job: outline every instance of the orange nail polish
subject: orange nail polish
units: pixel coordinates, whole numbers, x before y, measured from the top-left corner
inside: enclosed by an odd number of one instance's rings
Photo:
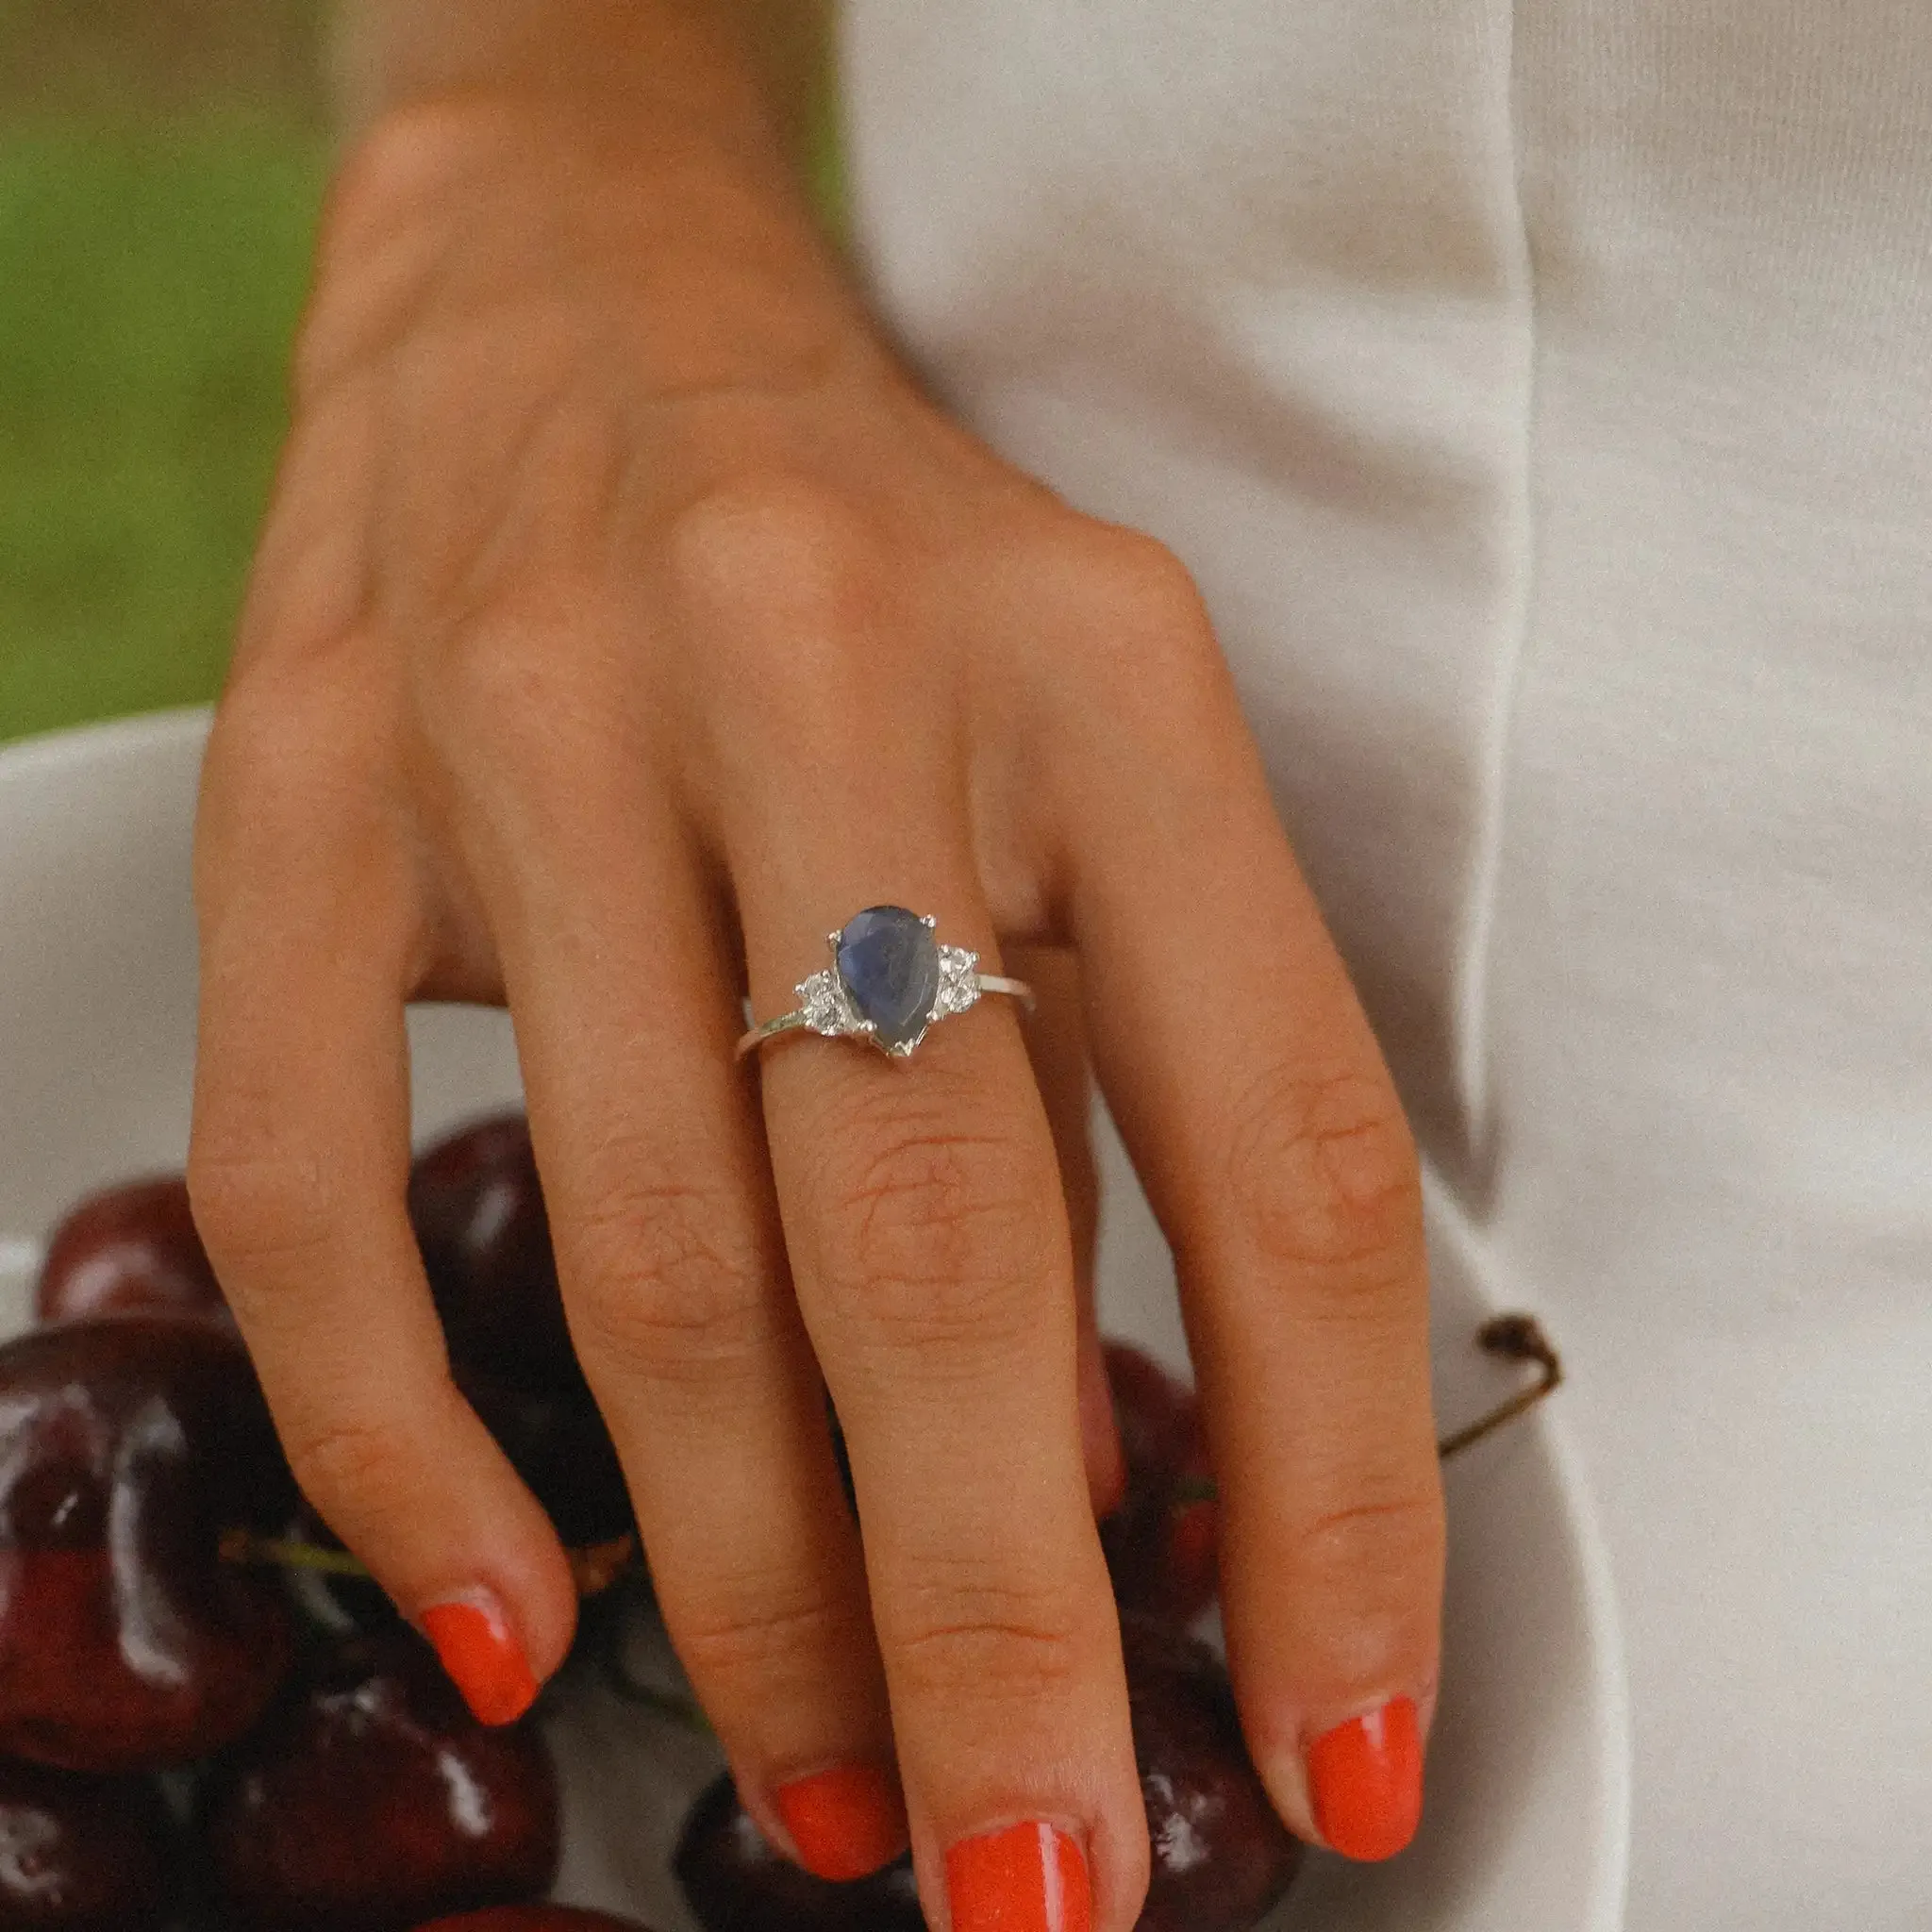
[[[436,1605],[421,1612],[418,1623],[478,1722],[492,1725],[508,1724],[523,1715],[534,1701],[539,1687],[521,1644],[494,1600],[480,1596]]]
[[[1360,1861],[1391,1857],[1409,1844],[1419,1824],[1423,1791],[1423,1757],[1416,1705],[1405,1696],[1325,1732],[1308,1747],[1307,1760],[1314,1821],[1324,1840],[1337,1851]]]
[[[903,1807],[893,1783],[874,1765],[849,1762],[789,1783],[775,1790],[774,1801],[805,1869],[821,1879],[846,1881],[866,1877],[894,1858],[908,1842]]]
[[[1074,1840],[1046,1823],[1027,1823],[957,1842],[946,1854],[946,1876],[953,1932],[1090,1932],[1091,1914],[1091,1887],[1085,1854]]]

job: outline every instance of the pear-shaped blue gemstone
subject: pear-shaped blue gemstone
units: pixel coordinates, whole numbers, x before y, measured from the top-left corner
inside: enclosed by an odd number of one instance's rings
[[[841,934],[835,957],[841,980],[857,1012],[874,1024],[880,1046],[903,1049],[924,1032],[938,994],[940,979],[938,948],[931,929],[914,913],[893,905],[867,908],[849,922]]]

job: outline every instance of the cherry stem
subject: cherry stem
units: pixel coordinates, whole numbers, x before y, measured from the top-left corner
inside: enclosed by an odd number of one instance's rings
[[[1531,1409],[1554,1391],[1564,1380],[1561,1359],[1534,1317],[1521,1312],[1491,1317],[1477,1332],[1476,1342],[1485,1352],[1500,1359],[1515,1363],[1535,1363],[1541,1372],[1538,1380],[1438,1442],[1439,1460],[1448,1460]],[[1175,1508],[1217,1500],[1219,1489],[1211,1478],[1197,1478],[1178,1484],[1172,1498]]]
[[[233,1529],[223,1534],[217,1550],[223,1562],[248,1567],[275,1567],[363,1580],[371,1579],[370,1570],[350,1553],[289,1539],[266,1537],[244,1529]]]
[[[1487,1354],[1511,1363],[1534,1363],[1540,1370],[1538,1380],[1438,1443],[1439,1458],[1445,1461],[1533,1408],[1561,1385],[1564,1374],[1560,1357],[1534,1317],[1524,1313],[1507,1313],[1491,1319],[1478,1331],[1477,1341]]]
[[[223,1533],[217,1550],[222,1561],[247,1567],[274,1567],[361,1580],[372,1580],[372,1572],[349,1551],[314,1544],[298,1539],[267,1537],[242,1528]],[[634,1558],[637,1546],[633,1534],[601,1543],[565,1552],[580,1597],[592,1598],[613,1584]]]

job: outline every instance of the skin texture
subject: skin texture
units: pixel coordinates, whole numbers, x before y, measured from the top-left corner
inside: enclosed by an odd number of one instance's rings
[[[1330,1724],[1435,1682],[1442,1526],[1429,1403],[1419,1186],[1411,1141],[1372,1036],[1292,859],[1203,607],[1182,566],[1151,540],[1078,516],[941,415],[892,358],[811,227],[739,27],[714,6],[445,3],[364,9],[361,134],[334,185],[294,372],[295,418],[206,767],[197,853],[204,1004],[190,1184],[198,1221],[308,1496],[409,1612],[485,1592],[543,1675],[566,1652],[575,1606],[553,1528],[454,1385],[408,1222],[404,1001],[420,995],[509,1004],[571,1333],[623,1462],[669,1627],[759,1824],[784,1842],[770,1793],[827,1765],[897,1762],[926,1911],[944,1925],[944,1849],[1021,1820],[1051,1823],[1086,1849],[1100,1932],[1132,1925],[1149,1869],[1116,1624],[1093,1515],[1120,1479],[1053,1127],[1078,1043],[1029,1048],[1008,1001],[941,1024],[908,1063],[805,1036],[735,1065],[743,989],[760,1016],[786,1010],[831,925],[874,902],[908,904],[995,969],[1024,949],[1071,949],[1091,1058],[1177,1253],[1221,1508],[1222,1581],[1234,1681],[1256,1759],[1284,1818],[1311,1834],[1302,1749]],[[844,1425],[864,1540],[848,1515],[826,1427],[826,1389]]]

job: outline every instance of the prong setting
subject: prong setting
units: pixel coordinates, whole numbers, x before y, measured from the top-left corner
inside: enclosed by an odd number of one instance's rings
[[[908,1059],[937,1022],[970,1009],[988,991],[1017,998],[1030,1009],[1033,993],[1022,981],[979,973],[979,956],[970,949],[934,941],[927,957],[936,961],[937,972],[930,1002],[897,1020],[891,1033],[882,1033],[878,1023],[863,1011],[844,975],[841,950],[847,932],[836,931],[825,935],[831,960],[827,967],[798,982],[794,990],[799,1004],[792,1011],[751,1028],[738,1043],[740,1056],[784,1033],[805,1029],[827,1038],[845,1037],[868,1041],[891,1060]],[[897,908],[880,909],[935,934],[937,915],[909,915]]]

